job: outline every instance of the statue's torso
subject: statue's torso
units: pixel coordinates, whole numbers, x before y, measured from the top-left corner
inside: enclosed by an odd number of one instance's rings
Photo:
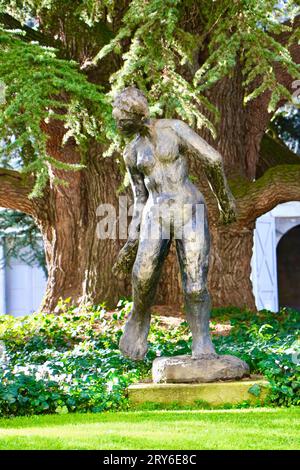
[[[149,194],[149,203],[152,201],[157,202],[171,199],[178,203],[190,203],[203,202],[203,196],[197,188],[193,185],[188,176],[188,168],[184,150],[181,145],[180,139],[172,127],[172,120],[162,119],[151,122],[152,132],[146,136],[137,136],[132,143],[132,153],[134,161],[131,162],[144,177],[144,182]]]

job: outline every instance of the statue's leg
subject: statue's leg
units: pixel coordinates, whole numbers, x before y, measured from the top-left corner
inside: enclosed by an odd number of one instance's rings
[[[192,356],[196,358],[204,354],[215,354],[215,350],[211,340],[209,329],[209,322],[211,306],[210,297],[207,287],[207,278],[209,262],[210,238],[206,208],[204,204],[200,220],[200,227],[196,227],[195,223],[191,226],[187,224],[184,228],[181,239],[176,239],[176,246],[181,272],[186,316],[191,329],[193,341],[192,344]]]
[[[136,360],[142,360],[147,352],[147,340],[150,324],[150,308],[154,301],[157,286],[160,275],[163,262],[168,252],[170,244],[170,240],[158,239],[145,239],[141,238],[132,274],[133,300],[133,306],[129,317],[125,325],[124,331],[120,341],[119,348],[124,355]]]

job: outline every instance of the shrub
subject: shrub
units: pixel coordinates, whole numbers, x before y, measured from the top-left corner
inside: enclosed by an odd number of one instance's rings
[[[128,312],[131,304],[123,300],[119,304],[116,313],[107,312],[104,305],[76,308],[65,302],[60,305],[61,314],[37,314],[16,318],[6,315],[0,316],[0,337],[3,347],[0,362],[0,414],[8,416],[47,413],[65,413],[75,411],[84,412],[89,411],[98,412],[106,410],[123,409],[127,407],[126,389],[130,383],[149,377],[152,361],[158,355],[190,354],[191,338],[187,323],[183,322],[177,327],[167,330],[157,316],[153,319],[149,337],[150,346],[146,359],[137,363],[122,356],[117,348],[125,316]],[[269,380],[271,388],[270,402],[281,405],[296,405],[300,403],[299,394],[299,343],[297,339],[299,332],[299,312],[291,310],[282,310],[278,315],[266,311],[256,314],[235,309],[222,310],[213,312],[213,322],[218,318],[230,321],[232,328],[228,336],[220,336],[214,339],[217,352],[237,355],[248,362],[252,372],[264,374]]]

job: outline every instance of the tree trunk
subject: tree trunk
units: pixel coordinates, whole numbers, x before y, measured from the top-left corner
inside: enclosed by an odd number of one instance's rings
[[[234,306],[244,308],[255,309],[254,297],[252,291],[252,284],[250,279],[251,269],[250,265],[251,261],[253,244],[253,228],[226,227],[212,230],[212,249],[210,262],[209,279],[209,286],[213,301],[213,307]]]
[[[68,187],[54,186],[51,191],[47,203],[47,211],[48,217],[44,218],[45,212],[41,211],[37,217],[37,221],[43,236],[48,270],[48,277],[45,297],[42,306],[44,311],[53,311],[60,299],[70,298],[75,303],[86,302],[101,303],[107,300],[111,306],[115,304],[121,295],[128,295],[130,291],[129,281],[119,281],[111,274],[111,268],[123,241],[106,239],[102,240],[97,238],[97,224],[98,220],[96,210],[100,203],[109,203],[116,207],[118,203],[115,191],[119,183],[117,169],[113,160],[96,157],[102,165],[91,165],[83,172],[72,172],[72,177],[68,177]]]
[[[107,300],[111,303],[116,302],[120,295],[129,294],[129,280],[119,281],[111,274],[111,268],[123,241],[107,239],[101,240],[97,238],[97,209],[100,204],[111,204],[114,208],[118,207],[117,189],[121,181],[120,171],[114,158],[102,158],[103,149],[93,142],[85,156],[85,169],[80,171],[62,170],[49,166],[50,183],[44,196],[44,205],[36,207],[35,218],[43,236],[48,270],[48,276],[46,293],[42,306],[43,310],[50,311],[54,309],[59,299],[71,298],[73,303],[88,302],[99,303]],[[61,122],[52,120],[49,124],[43,123],[49,137],[47,144],[49,154],[64,163],[78,163],[82,160],[75,142],[71,139],[63,146],[62,141],[65,130]],[[66,184],[56,184],[57,179],[64,180]]]

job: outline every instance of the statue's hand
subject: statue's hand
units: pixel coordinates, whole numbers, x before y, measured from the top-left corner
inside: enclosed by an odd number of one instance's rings
[[[237,213],[235,201],[233,198],[230,198],[230,199],[227,206],[222,210],[221,209],[220,218],[220,222],[225,225],[228,224],[235,222],[237,218]]]
[[[123,247],[120,251],[116,261],[112,269],[113,274],[119,279],[123,279],[131,272],[136,256],[138,245],[138,240],[129,240]]]

